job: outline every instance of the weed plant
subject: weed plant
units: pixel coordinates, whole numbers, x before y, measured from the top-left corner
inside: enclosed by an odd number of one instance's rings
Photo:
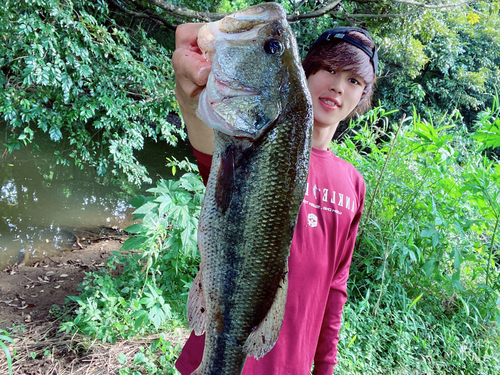
[[[352,136],[331,147],[337,155],[354,163],[367,182],[367,198],[356,249],[353,258],[349,283],[349,296],[344,315],[344,324],[339,345],[340,361],[336,371],[347,374],[500,374],[500,310],[500,281],[498,245],[498,226],[500,211],[500,168],[498,161],[487,158],[482,151],[487,147],[500,146],[500,110],[495,106],[481,115],[474,134],[468,134],[457,111],[436,121],[422,118],[418,113],[395,122],[396,113],[377,108],[350,125]],[[373,130],[374,122],[381,126]]]
[[[0,347],[3,351],[5,355],[7,363],[8,371],[9,375],[12,375],[12,358],[9,350],[5,342],[7,342],[11,344],[15,344],[14,343],[13,339],[9,336],[8,332],[2,329],[0,329]]]
[[[344,310],[336,374],[500,374],[500,287],[498,226],[500,214],[500,167],[487,148],[500,146],[500,114],[497,99],[492,108],[480,114],[475,133],[468,134],[458,111],[438,119],[427,119],[415,112],[409,117],[398,119],[399,113],[376,108],[350,124],[350,136],[330,147],[337,155],[353,163],[364,176],[367,186],[366,204],[351,267],[349,298]],[[157,187],[149,190],[150,196],[137,196],[132,203],[140,223],[126,229],[134,235],[109,260],[105,270],[88,274],[81,286],[82,295],[70,298],[76,314],[62,325],[69,332],[82,332],[103,342],[159,332],[159,340],[136,355],[131,366],[124,354],[118,360],[125,365],[119,374],[152,373],[174,374],[173,363],[180,350],[164,339],[163,332],[185,325],[185,304],[187,292],[197,269],[199,259],[196,247],[196,232],[204,188],[192,165],[170,159],[170,166],[189,170],[177,181],[160,181]]]
[[[190,284],[198,270],[199,257],[197,252],[196,235],[204,187],[199,177],[193,173],[186,173],[176,181],[160,180],[155,188],[148,189],[150,196],[137,195],[131,203],[136,209],[134,219],[141,219],[139,223],[124,229],[133,235],[123,245],[120,252],[114,251],[101,271],[88,273],[80,285],[81,295],[74,297],[68,297],[67,305],[73,312],[62,325],[62,329],[72,333],[80,332],[103,342],[114,342],[120,338],[130,338],[158,333],[160,338],[149,346],[145,345],[142,352],[137,354],[132,360],[132,365],[123,367],[119,374],[134,374],[138,373],[159,374],[174,373],[173,363],[178,355],[180,350],[165,339],[164,332],[185,326],[185,305]],[[122,356],[117,360],[127,363],[127,359]],[[188,168],[197,170],[195,166],[189,164]]]

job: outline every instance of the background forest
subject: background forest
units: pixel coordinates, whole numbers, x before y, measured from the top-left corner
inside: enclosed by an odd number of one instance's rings
[[[326,28],[351,24],[370,30],[379,49],[380,68],[373,111],[342,126],[332,147],[335,153],[356,165],[367,182],[367,201],[352,265],[336,370],[340,374],[500,374],[500,247],[498,237],[500,214],[500,168],[497,157],[500,144],[500,109],[497,89],[500,85],[500,2],[448,0],[308,1],[279,1],[287,9],[302,57],[310,44]],[[0,10],[0,113],[6,129],[5,148],[7,153],[46,138],[53,142],[55,163],[71,166],[93,166],[102,178],[112,179],[123,173],[136,185],[152,180],[135,155],[149,138],[173,146],[186,136],[182,126],[178,126],[171,56],[174,46],[175,26],[183,22],[204,22],[221,18],[223,14],[261,1],[67,0],[8,0]],[[197,270],[196,227],[204,189],[193,164],[170,160],[178,179],[156,181],[157,186],[131,201],[142,222],[126,229],[133,235],[102,271],[88,274],[81,286],[82,295],[72,298],[59,314],[63,329],[104,341],[158,333],[160,338],[141,355],[126,363],[120,373],[176,373],[172,366],[179,350],[166,341],[164,333],[185,325],[184,306],[191,281]],[[10,338],[5,330],[0,343]]]

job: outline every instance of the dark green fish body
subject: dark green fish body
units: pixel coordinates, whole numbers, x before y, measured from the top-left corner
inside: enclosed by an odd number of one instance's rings
[[[246,9],[242,18],[244,33],[254,33],[250,38],[235,38],[239,32],[237,12],[229,22],[231,28],[223,26],[232,39],[216,38],[212,49],[213,76],[209,80],[206,97],[200,98],[200,117],[210,126],[216,129],[213,161],[202,209],[198,233],[198,240],[201,257],[200,273],[193,283],[188,302],[188,319],[197,334],[206,333],[203,361],[196,374],[208,375],[241,374],[247,356],[261,357],[271,350],[277,339],[283,319],[287,288],[287,261],[298,212],[304,196],[310,154],[313,118],[311,103],[292,32],[287,23],[283,9],[278,4],[265,4]],[[271,14],[263,20],[262,12]]]

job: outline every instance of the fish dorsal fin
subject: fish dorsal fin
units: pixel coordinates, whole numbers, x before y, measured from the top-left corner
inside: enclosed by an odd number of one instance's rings
[[[187,315],[190,328],[194,330],[195,334],[199,336],[205,332],[206,322],[206,308],[203,293],[201,279],[202,272],[201,269],[195,278],[192,283],[188,297],[187,304]]]
[[[244,350],[247,354],[247,356],[254,356],[257,360],[261,358],[273,348],[278,338],[281,328],[284,316],[288,285],[288,265],[287,265],[281,282],[279,286],[273,303],[266,316],[252,333],[248,337],[244,345]]]

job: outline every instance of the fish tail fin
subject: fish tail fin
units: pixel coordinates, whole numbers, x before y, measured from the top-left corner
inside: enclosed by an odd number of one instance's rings
[[[202,273],[201,268],[199,272],[193,281],[190,290],[188,297],[187,304],[187,314],[189,325],[194,331],[196,335],[200,336],[205,332],[206,322],[206,310],[205,303],[203,295],[202,281]]]
[[[273,303],[266,316],[252,333],[248,337],[243,347],[248,356],[254,356],[257,360],[261,358],[273,348],[278,338],[281,328],[284,316],[287,293],[288,285],[288,266],[286,266],[282,281],[279,286]]]

